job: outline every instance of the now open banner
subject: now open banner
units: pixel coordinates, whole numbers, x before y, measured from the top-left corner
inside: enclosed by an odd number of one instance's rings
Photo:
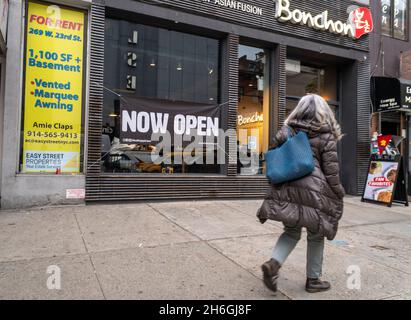
[[[26,26],[25,72],[23,144],[23,172],[78,173],[80,169],[81,135],[82,119],[84,67],[85,27],[86,12],[80,10],[63,8],[56,5],[32,2],[28,2]]]
[[[152,134],[163,135],[169,133],[171,138],[188,136],[195,137],[213,138],[218,137],[221,125],[220,120],[220,110],[218,105],[201,104],[181,102],[174,102],[163,100],[158,100],[139,98],[130,98],[128,97],[121,100],[121,131],[120,138],[122,143],[129,144],[141,144],[145,145],[156,144],[152,139]]]

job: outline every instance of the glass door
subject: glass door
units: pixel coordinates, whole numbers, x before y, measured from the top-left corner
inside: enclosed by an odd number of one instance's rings
[[[338,97],[338,72],[335,66],[314,67],[307,65],[300,61],[292,60],[288,60],[287,67],[287,89],[286,112],[287,118],[297,105],[299,100],[306,94],[317,94],[323,97],[328,103],[334,112],[337,120],[340,122],[340,105]]]
[[[268,150],[269,126],[269,109],[270,105],[269,100],[270,90],[269,67],[269,51],[263,48],[239,45],[239,96],[237,125],[238,145],[238,153],[239,159],[237,173],[240,175],[261,175],[265,173],[264,153]]]

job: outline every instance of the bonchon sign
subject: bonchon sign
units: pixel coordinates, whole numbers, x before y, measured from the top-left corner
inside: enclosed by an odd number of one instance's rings
[[[175,102],[144,99],[128,98],[121,102],[121,131],[120,138],[122,143],[129,144],[153,144],[152,138],[153,134],[158,135],[165,135],[169,133],[171,137],[180,136],[198,137],[211,138],[219,136],[220,122],[220,113],[218,105],[197,104],[181,102]]]
[[[370,9],[363,7],[358,7],[354,6],[352,10],[350,11],[346,22],[340,21],[335,21],[330,18],[329,11],[327,10],[317,14],[303,11],[297,8],[292,8],[290,0],[274,0],[276,4],[276,18],[281,22],[287,22],[304,25],[317,30],[325,31],[339,35],[349,37],[354,39],[358,39],[367,34],[372,32],[373,28],[373,21]]]

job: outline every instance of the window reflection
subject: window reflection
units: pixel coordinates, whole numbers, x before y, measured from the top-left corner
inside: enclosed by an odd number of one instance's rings
[[[394,33],[394,38],[400,39],[402,40],[406,40],[407,36],[407,19],[408,21],[407,6],[408,0],[394,0],[394,10],[393,17],[394,27],[393,25]]]
[[[238,133],[239,154],[243,158],[243,162],[239,158],[238,169],[238,173],[244,175],[255,175],[264,173],[264,163],[263,154],[268,148],[268,129],[267,125],[269,102],[269,85],[268,73],[266,69],[268,65],[267,60],[267,53],[264,49],[240,45],[239,50],[239,90],[238,123],[237,122]]]
[[[381,29],[382,34],[390,36],[391,34],[391,0],[382,0],[381,3],[381,14],[382,18]]]
[[[408,0],[381,0],[381,14],[382,18],[381,25],[381,30],[382,34],[388,36],[393,37],[400,40],[407,40],[408,36]]]
[[[202,154],[192,154],[203,160],[190,165],[175,160],[185,157],[184,150],[173,145],[170,153],[164,156],[170,159],[170,164],[154,164],[151,158],[151,153],[156,145],[125,144],[121,143],[120,136],[121,124],[120,101],[128,97],[139,98],[144,98],[156,101],[166,101],[170,107],[181,102],[188,102],[194,107],[202,105],[217,105],[219,94],[219,40],[178,32],[116,19],[106,19],[105,28],[105,62],[102,142],[102,157],[101,164],[103,172],[114,173],[202,174],[220,174],[220,167],[215,159],[210,164],[210,159],[215,158],[215,150],[206,150],[206,145]]]
[[[286,117],[288,117],[295,108],[301,98],[307,94],[317,94],[323,97],[327,101],[337,117],[338,119],[338,71],[335,65],[328,65],[321,67],[317,67],[309,66],[307,63],[292,59],[287,59],[286,69],[287,77],[287,89],[286,112]]]

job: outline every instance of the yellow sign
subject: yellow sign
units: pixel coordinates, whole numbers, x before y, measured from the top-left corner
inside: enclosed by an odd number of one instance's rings
[[[81,133],[82,122],[84,57],[85,31],[85,13],[79,10],[62,8],[58,6],[28,2],[25,71],[24,133],[23,150],[23,172],[33,172],[76,173],[80,172]]]
[[[264,115],[257,112],[256,111],[253,115],[245,117],[246,116],[240,115],[238,117],[238,125],[241,126],[248,124],[258,123],[259,122],[263,122],[264,120]]]

